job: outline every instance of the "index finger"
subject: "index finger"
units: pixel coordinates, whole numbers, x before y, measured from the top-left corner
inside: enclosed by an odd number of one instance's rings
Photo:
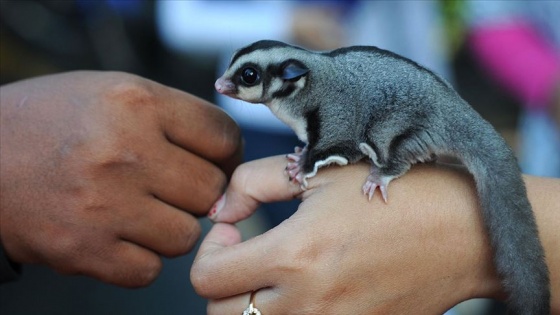
[[[302,192],[299,186],[291,182],[285,172],[285,168],[287,163],[285,156],[274,156],[245,163],[239,166],[235,171],[227,188],[225,193],[212,208],[209,213],[209,218],[215,222],[223,222],[232,223],[240,221],[248,217],[256,210],[260,203],[264,203],[291,200],[297,197]]]
[[[240,129],[230,116],[218,107],[202,99],[188,93],[171,88],[171,97],[166,98],[162,111],[162,124],[165,135],[171,142],[222,167],[227,174],[231,175],[234,169],[241,161],[242,154],[241,135]]]

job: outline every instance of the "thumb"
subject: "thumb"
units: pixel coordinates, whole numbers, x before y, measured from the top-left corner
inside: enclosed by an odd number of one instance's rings
[[[256,160],[240,165],[235,171],[228,187],[226,191],[214,205],[209,212],[208,217],[215,222],[235,223],[249,217],[257,208],[262,203],[291,200],[295,198],[302,192],[299,185],[290,182],[288,177],[284,172],[287,162],[286,158],[282,155]]]

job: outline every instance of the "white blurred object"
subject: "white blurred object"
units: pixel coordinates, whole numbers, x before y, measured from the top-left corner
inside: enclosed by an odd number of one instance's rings
[[[272,39],[291,43],[291,26],[294,10],[303,5],[329,5],[328,2],[308,3],[304,1],[157,1],[157,23],[161,38],[168,47],[179,52],[194,54],[220,54],[220,58],[217,77],[227,68],[232,54],[237,49],[260,39]],[[349,10],[345,11],[340,22],[345,27],[348,41],[346,45],[373,45],[393,51],[418,62],[451,81],[451,78],[444,41],[438,1],[355,1]],[[242,126],[249,129],[288,134],[294,133],[263,106],[257,106],[216,94],[216,102],[222,107]]]

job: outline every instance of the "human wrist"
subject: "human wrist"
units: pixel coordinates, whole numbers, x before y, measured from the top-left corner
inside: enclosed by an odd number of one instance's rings
[[[434,207],[439,208],[431,215],[437,215],[436,224],[440,226],[439,238],[442,246],[446,246],[448,251],[445,260],[451,260],[455,266],[445,270],[448,263],[439,258],[433,262],[440,265],[440,271],[453,279],[453,286],[447,293],[454,292],[456,303],[475,298],[488,298],[502,300],[506,298],[502,285],[502,281],[495,269],[493,259],[493,252],[485,225],[483,221],[474,183],[470,174],[463,167],[459,166],[437,163],[419,166],[412,170],[412,174],[417,173],[417,177],[412,180],[411,186],[419,190],[418,194],[431,196],[432,201],[417,205],[424,208]],[[410,202],[415,202],[413,196]]]
[[[544,178],[524,175],[528,196],[535,214],[541,242],[545,251],[545,257],[550,271],[551,295],[551,314],[560,314],[560,300],[557,295],[560,290],[560,284],[557,271],[560,265],[560,254],[557,250],[559,240],[557,236],[557,225],[560,220],[560,214],[557,210],[558,196],[554,196],[549,193],[555,190],[553,186],[560,188],[560,180]],[[473,231],[473,236],[484,236],[475,242],[473,248],[466,248],[461,251],[479,254],[469,256],[471,269],[464,269],[462,282],[459,282],[458,288],[464,288],[464,300],[475,298],[489,298],[504,301],[508,298],[503,287],[503,282],[500,276],[496,273],[492,259],[493,255],[484,230],[479,233]],[[460,254],[460,250],[455,254]]]
[[[495,269],[492,257],[492,252],[489,246],[488,240],[484,240],[486,242],[478,244],[479,248],[472,251],[476,254],[471,257],[470,268],[464,269],[463,277],[459,283],[458,288],[464,288],[463,297],[463,301],[475,298],[486,298],[505,301],[507,297],[503,289],[502,281]],[[465,249],[458,249],[464,251]]]
[[[526,176],[523,177],[526,184],[528,196],[533,208],[534,213],[539,232],[539,236],[545,252],[545,258],[548,265],[551,289],[551,314],[560,314],[560,275],[558,271],[560,270],[560,251],[558,250],[560,242],[560,235],[558,232],[558,222],[560,222],[560,212],[558,207],[559,201],[559,196],[555,192],[560,191],[560,180],[556,178],[547,178],[531,176]]]

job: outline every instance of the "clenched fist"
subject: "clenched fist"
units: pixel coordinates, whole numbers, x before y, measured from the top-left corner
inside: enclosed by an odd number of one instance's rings
[[[200,234],[200,227],[195,217],[205,214],[223,192],[228,177],[241,159],[240,132],[235,123],[223,112],[216,107],[191,95],[133,75],[111,72],[72,72],[21,81],[1,87],[1,184],[0,237],[6,254],[13,262],[45,264],[62,273],[88,275],[119,286],[133,287],[146,285],[155,279],[161,268],[160,255],[170,257],[185,254],[193,247]]]

